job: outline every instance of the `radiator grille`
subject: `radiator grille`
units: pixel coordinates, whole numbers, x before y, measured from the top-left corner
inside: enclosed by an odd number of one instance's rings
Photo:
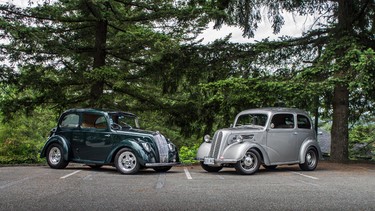
[[[168,153],[169,151],[167,142],[164,136],[160,134],[156,134],[158,135],[154,135],[155,141],[158,148],[159,154],[159,162],[162,163],[168,163],[169,159],[169,155]]]
[[[210,151],[209,156],[209,157],[218,158],[221,146],[223,133],[221,132],[216,132],[214,136]]]

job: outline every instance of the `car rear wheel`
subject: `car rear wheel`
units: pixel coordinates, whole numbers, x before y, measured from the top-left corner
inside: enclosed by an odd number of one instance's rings
[[[46,157],[48,165],[52,168],[57,169],[62,169],[66,167],[69,163],[68,161],[64,160],[63,156],[63,152],[62,147],[60,144],[54,143],[50,145],[47,150],[47,155]]]
[[[153,169],[157,172],[165,172],[169,171],[172,167],[173,166],[167,166],[163,167],[154,167]]]
[[[218,172],[224,167],[219,166],[221,167],[217,167],[209,166],[207,165],[202,162],[200,162],[201,167],[208,172]]]
[[[299,164],[300,168],[305,171],[314,171],[318,164],[318,155],[315,149],[311,148],[309,148],[306,153],[305,156],[305,162],[303,164]]]
[[[256,173],[258,170],[260,166],[260,157],[258,152],[252,149],[249,149],[245,154],[242,159],[235,164],[235,168],[238,173],[246,175],[250,175]]]
[[[133,151],[127,148],[123,148],[116,154],[114,162],[117,170],[121,173],[124,174],[133,174],[139,171],[140,165],[137,158],[133,152]]]

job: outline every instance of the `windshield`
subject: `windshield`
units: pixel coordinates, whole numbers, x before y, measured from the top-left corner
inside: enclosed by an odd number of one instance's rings
[[[268,116],[265,114],[245,114],[238,117],[234,127],[248,127],[257,128],[261,128],[265,127],[267,122]]]
[[[111,122],[119,125],[123,128],[139,128],[138,119],[135,115],[133,115],[125,113],[111,113],[109,114],[113,122]]]

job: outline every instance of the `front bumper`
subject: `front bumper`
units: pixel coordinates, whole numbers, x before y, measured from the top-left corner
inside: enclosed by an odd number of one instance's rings
[[[181,163],[175,162],[171,162],[173,163],[146,163],[145,166],[148,167],[157,167],[172,166],[178,165]]]
[[[207,165],[214,166],[219,166],[223,164],[233,164],[238,162],[238,160],[234,159],[214,159],[214,164],[208,164],[204,163],[205,159],[203,158],[196,158],[196,160],[202,162]]]

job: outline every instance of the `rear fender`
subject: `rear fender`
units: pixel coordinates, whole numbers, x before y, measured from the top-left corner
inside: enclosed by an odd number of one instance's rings
[[[61,145],[63,149],[63,156],[64,160],[68,161],[69,159],[70,143],[63,137],[58,135],[54,135],[50,137],[45,144],[40,154],[40,158],[46,157],[47,150],[49,146],[53,143],[57,143]]]
[[[301,146],[299,154],[299,163],[301,164],[305,163],[305,157],[307,150],[311,147],[315,149],[317,151],[319,159],[322,159],[322,155],[320,147],[317,141],[316,141],[312,139],[306,139]]]

